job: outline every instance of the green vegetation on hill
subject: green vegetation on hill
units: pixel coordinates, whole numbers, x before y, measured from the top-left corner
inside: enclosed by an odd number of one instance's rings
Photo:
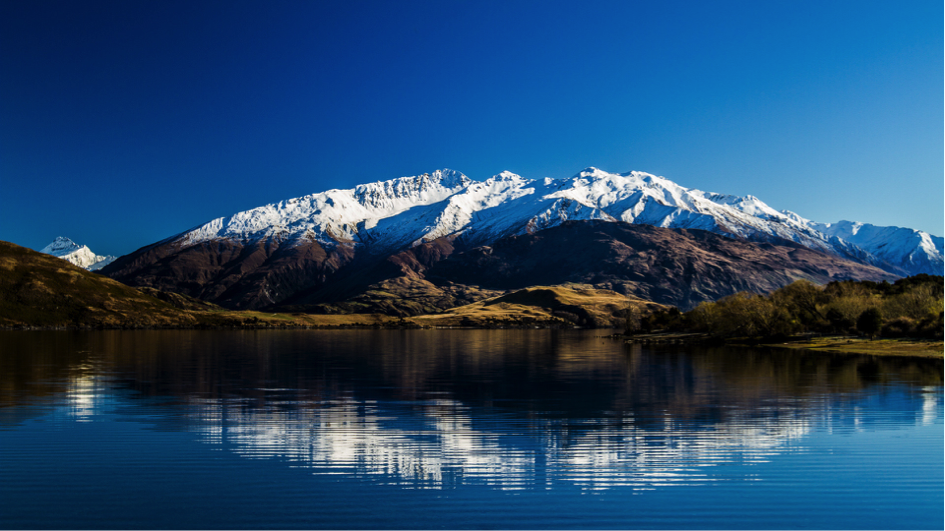
[[[683,330],[706,333],[719,338],[745,337],[750,338],[776,338],[808,333],[841,335],[858,334],[869,337],[943,339],[943,277],[922,274],[898,280],[894,283],[863,281],[836,281],[823,286],[800,280],[766,295],[741,292],[713,302],[706,302],[683,314],[675,309],[657,312],[642,320],[640,328],[649,331],[654,329]]]
[[[377,313],[391,316],[404,317],[437,313],[445,310],[503,294],[505,291],[483,289],[477,286],[468,286],[450,283],[438,285],[421,278],[413,278],[405,276],[381,281],[368,287],[365,291],[340,302],[303,305],[282,305],[277,308],[283,311],[322,314],[354,314]]]

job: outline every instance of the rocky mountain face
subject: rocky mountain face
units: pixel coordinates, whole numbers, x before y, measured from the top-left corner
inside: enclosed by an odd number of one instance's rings
[[[856,263],[785,240],[758,243],[726,237],[703,230],[671,229],[621,223],[569,223],[534,234],[503,239],[491,247],[479,248],[444,262],[433,272],[479,280],[497,288],[528,281],[589,284],[640,298],[688,309],[703,301],[711,301],[739,291],[766,293],[802,278],[821,284],[840,279],[891,280],[896,277],[875,267]]]
[[[61,258],[73,264],[88,270],[93,271],[99,270],[113,261],[117,257],[109,256],[97,255],[86,246],[77,244],[68,238],[59,236],[51,243],[43,248],[40,252]]]
[[[591,167],[568,179],[527,179],[507,171],[484,181],[475,181],[454,170],[439,170],[429,174],[361,185],[349,190],[332,190],[271,204],[210,221],[167,240],[181,248],[217,240],[247,243],[273,240],[294,245],[314,241],[327,248],[348,244],[376,254],[387,254],[445,236],[460,236],[468,246],[486,245],[502,237],[525,234],[573,220],[619,221],[670,228],[701,229],[754,241],[791,240],[806,247],[877,266],[899,275],[922,273],[943,274],[942,239],[920,231],[842,222],[834,224],[813,223],[789,211],[776,211],[754,196],[737,197],[685,188],[665,178],[641,172],[614,174]]]
[[[327,313],[383,313],[403,316],[437,312],[527,286],[570,284],[614,291],[647,300],[687,308],[740,291],[767,292],[802,278],[821,283],[842,279],[892,280],[897,277],[877,268],[806,248],[794,242],[756,243],[699,230],[672,229],[601,221],[578,221],[525,235],[502,238],[491,246],[463,247],[460,241],[443,237],[382,258],[356,254],[352,247],[340,246],[343,252],[327,253],[317,242],[286,248],[271,246],[243,247],[220,243],[187,247],[184,251],[160,258],[161,246],[139,256],[146,265],[125,277],[112,273],[117,280],[183,293],[232,308]],[[121,259],[111,267],[122,267]]]
[[[152,287],[164,291],[180,293],[235,309],[260,309],[274,305],[301,291],[325,286],[338,270],[352,261],[355,253],[353,247],[342,245],[327,250],[316,241],[286,243],[274,239],[243,242],[222,239],[200,242],[194,245],[180,246],[173,242],[154,245],[119,258],[101,272],[128,285]]]
[[[758,243],[725,237],[703,230],[670,229],[617,222],[581,221],[571,222],[531,234],[502,238],[493,244],[459,251],[446,239],[435,240],[391,256],[371,268],[360,270],[354,275],[338,275],[329,288],[296,295],[279,305],[302,311],[319,311],[319,306],[330,307],[332,302],[359,300],[396,280],[404,285],[430,284],[441,289],[474,286],[483,291],[513,290],[535,285],[568,285],[611,290],[633,297],[688,309],[703,301],[710,301],[741,291],[766,293],[802,278],[821,284],[840,279],[893,280],[897,277],[875,267],[846,260],[787,241]]]
[[[452,170],[361,185],[349,190],[331,190],[219,218],[118,259],[102,272],[123,282],[183,293],[233,308],[293,307],[306,310],[408,312],[439,310],[480,299],[485,291],[550,283],[539,278],[553,277],[630,293],[659,302],[688,306],[742,289],[768,291],[799,277],[824,282],[838,278],[893,278],[921,272],[943,274],[942,239],[912,229],[884,228],[851,223],[817,224],[788,211],[777,212],[753,196],[736,197],[687,189],[666,179],[641,172],[614,174],[590,167],[571,178],[531,180],[506,171],[480,183]],[[597,260],[575,265],[568,275],[556,265],[593,250]],[[542,247],[542,253],[525,261],[505,245]],[[585,250],[589,242],[574,239],[579,226],[591,231],[600,246]],[[417,303],[412,310],[392,301],[406,298]],[[650,228],[677,229],[669,232],[647,232]],[[565,240],[547,244],[548,234]],[[567,224],[568,231],[549,231]],[[625,241],[632,233],[642,240]]]

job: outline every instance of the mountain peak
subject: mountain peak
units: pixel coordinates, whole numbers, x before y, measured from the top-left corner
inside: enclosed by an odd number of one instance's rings
[[[597,178],[604,177],[610,175],[608,172],[592,166],[588,166],[573,177],[578,178]]]
[[[439,170],[435,170],[432,174],[433,179],[448,187],[451,187],[467,183],[471,180],[465,175],[458,171],[445,168]]]
[[[57,236],[54,241],[42,249],[40,252],[47,254],[53,254],[57,252],[71,252],[80,249],[81,247],[69,238],[61,236]]]
[[[90,270],[97,270],[114,261],[116,257],[96,255],[87,246],[79,245],[67,237],[59,236],[51,243],[42,249],[40,252],[61,258],[80,267]]]
[[[523,179],[521,176],[513,172],[505,170],[494,176],[489,180],[495,182],[500,181],[504,181],[519,180]]]

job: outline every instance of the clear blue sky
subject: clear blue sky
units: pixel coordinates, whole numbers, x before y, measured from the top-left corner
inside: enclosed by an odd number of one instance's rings
[[[0,239],[39,249],[61,234],[104,254],[123,254],[216,217],[300,195],[449,167],[481,180],[506,169],[530,178],[567,177],[590,165],[614,172],[638,170],[662,175],[690,188],[758,197],[777,209],[788,209],[818,221],[852,220],[917,228],[943,236],[943,6],[941,2],[797,1],[693,2],[411,1],[74,1],[0,1]]]

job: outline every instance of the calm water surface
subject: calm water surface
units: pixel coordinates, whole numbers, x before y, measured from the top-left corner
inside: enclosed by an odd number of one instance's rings
[[[941,361],[686,347],[640,348],[579,331],[292,331],[0,332],[0,526],[7,528],[841,528],[943,528],[943,394]]]

